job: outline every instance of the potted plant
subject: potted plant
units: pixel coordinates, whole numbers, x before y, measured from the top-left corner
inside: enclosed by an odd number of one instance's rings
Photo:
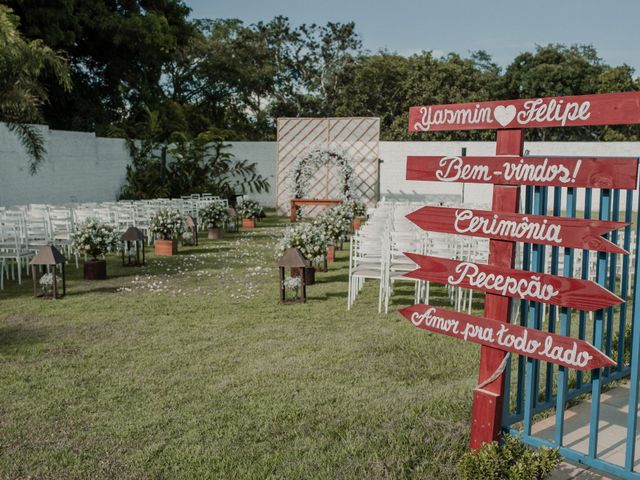
[[[238,214],[242,220],[242,228],[255,228],[256,224],[256,219],[261,215],[262,209],[260,205],[256,200],[246,199],[238,206],[237,210]]]
[[[360,229],[362,223],[362,219],[366,216],[367,209],[366,205],[362,202],[355,200],[348,200],[342,204],[344,208],[351,211],[353,217],[352,226],[352,230],[356,231]]]
[[[334,261],[335,255],[335,250],[336,246],[341,246],[346,239],[350,231],[353,218],[350,209],[340,206],[336,206],[324,210],[316,219],[314,223],[323,230],[328,240],[329,244],[327,248],[327,261],[330,263]]]
[[[220,239],[223,235],[223,228],[225,223],[229,218],[228,207],[220,202],[214,202],[199,211],[198,219],[200,223],[207,226],[208,230],[208,239]]]
[[[161,209],[152,216],[149,227],[155,238],[154,247],[156,256],[171,256],[177,254],[178,250],[178,240],[184,230],[184,222],[181,215],[177,210]]]
[[[278,254],[281,255],[290,247],[297,248],[304,257],[309,263],[309,268],[305,268],[306,278],[305,284],[309,285],[315,283],[315,271],[318,266],[324,263],[328,244],[326,235],[322,228],[310,223],[300,222],[286,229],[283,237],[277,245]],[[292,269],[292,276],[299,275]]]
[[[106,279],[107,274],[106,269],[106,261],[104,258],[98,259],[99,256],[102,257],[108,252],[116,249],[120,242],[119,235],[112,226],[103,223],[96,219],[89,219],[79,226],[77,230],[73,235],[73,247],[80,253],[90,256],[90,260],[85,260],[84,265],[84,280],[101,280]]]

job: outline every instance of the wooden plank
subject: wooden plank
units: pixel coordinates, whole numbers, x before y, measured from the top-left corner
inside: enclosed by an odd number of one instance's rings
[[[490,319],[470,315],[424,304],[420,304],[402,309],[400,313],[415,326],[420,329],[442,334],[467,341],[570,368],[584,371],[602,367],[615,366],[616,362],[588,342],[561,335]]]
[[[504,351],[490,347],[481,346],[478,382],[484,387],[474,389],[470,443],[471,449],[478,449],[485,443],[498,440],[501,431],[504,395],[504,374],[499,371],[506,355]],[[493,190],[492,209],[498,212],[517,212],[519,208],[520,186],[496,185]],[[524,130],[499,130],[496,136],[496,155],[523,155]],[[515,260],[515,243],[492,238],[489,243],[489,264],[500,267],[513,268]],[[485,296],[485,306],[484,317],[502,322],[509,323],[511,299],[505,296],[488,293]]]
[[[605,288],[592,281],[572,278],[549,274],[530,272],[504,267],[448,259],[411,253],[404,254],[420,267],[405,274],[406,277],[471,289],[521,299],[589,311],[593,311],[622,303],[622,299]]]
[[[632,124],[640,124],[640,92],[619,93],[512,100],[430,106],[419,106],[411,107],[409,113],[409,131],[413,132],[480,129],[505,129]]]
[[[629,252],[600,236],[613,230],[625,227],[627,222],[618,222],[534,215],[469,209],[426,206],[405,216],[424,230],[488,238],[564,247],[585,249],[624,254]]]
[[[612,188],[619,189],[635,189],[638,170],[638,158],[563,157],[480,156],[407,156],[406,179],[445,182],[461,182],[470,183],[574,187]]]

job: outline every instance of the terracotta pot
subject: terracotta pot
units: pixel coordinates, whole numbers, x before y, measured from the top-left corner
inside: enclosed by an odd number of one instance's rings
[[[178,253],[178,242],[175,240],[155,240],[154,246],[155,250],[155,256],[172,256]]]
[[[336,247],[333,245],[329,245],[327,248],[327,252],[326,259],[327,263],[333,263],[335,260],[335,253]]]
[[[84,262],[84,280],[104,280],[107,278],[106,271],[106,260],[88,260]]]
[[[208,234],[207,238],[210,240],[214,240],[223,238],[223,230],[220,228],[215,227],[217,228],[209,228],[208,230]]]
[[[243,219],[242,222],[242,227],[244,228],[251,229],[256,227],[256,220],[252,218],[250,219]]]
[[[360,217],[356,217],[353,222],[353,230],[356,231],[360,229],[361,227],[361,219]]]
[[[311,285],[315,284],[315,273],[316,269],[313,267],[306,267],[305,270],[305,285]],[[291,269],[291,277],[299,277],[301,268],[295,267]]]

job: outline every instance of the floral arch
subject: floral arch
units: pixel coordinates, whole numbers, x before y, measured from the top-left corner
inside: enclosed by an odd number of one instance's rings
[[[325,166],[334,165],[338,168],[340,178],[342,183],[341,200],[347,200],[352,198],[353,180],[354,169],[349,156],[345,151],[338,148],[332,147],[314,146],[303,156],[294,161],[289,174],[290,187],[293,198],[304,198],[307,192],[306,188],[313,177],[319,169]]]

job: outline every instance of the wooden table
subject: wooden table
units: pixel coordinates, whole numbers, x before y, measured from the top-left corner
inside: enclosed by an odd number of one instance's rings
[[[341,200],[331,199],[305,199],[297,198],[291,200],[291,205],[290,216],[291,222],[296,222],[297,218],[297,207],[310,205],[313,206],[323,206],[327,207],[341,204],[343,202]]]

